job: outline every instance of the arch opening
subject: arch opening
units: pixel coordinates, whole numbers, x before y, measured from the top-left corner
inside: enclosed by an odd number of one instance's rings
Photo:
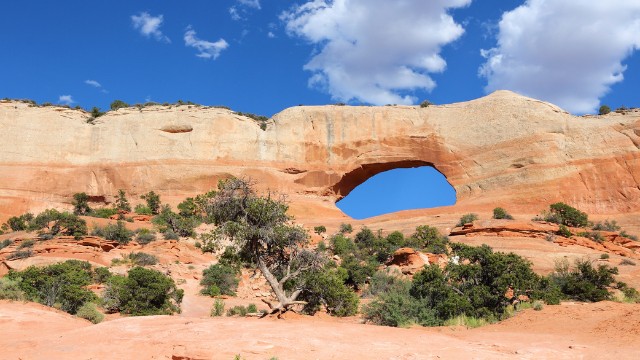
[[[346,181],[349,186],[344,185],[340,188],[336,188],[340,183],[335,185],[336,193],[343,197],[335,203],[344,213],[355,219],[363,219],[404,210],[432,208],[456,204],[456,192],[443,174],[430,164],[421,164],[416,166],[395,167],[376,172],[368,176],[375,168],[368,169],[364,166],[353,172],[351,179],[346,176],[340,182]]]

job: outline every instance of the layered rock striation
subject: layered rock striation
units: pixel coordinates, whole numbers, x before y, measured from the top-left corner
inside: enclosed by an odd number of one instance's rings
[[[232,175],[251,177],[263,188],[288,194],[299,216],[311,216],[315,208],[340,214],[334,203],[372,175],[395,168],[431,165],[444,174],[457,193],[457,206],[489,208],[507,203],[512,211],[536,211],[555,201],[564,201],[590,213],[609,214],[640,211],[640,111],[600,116],[576,117],[551,104],[528,98],[506,91],[498,91],[486,97],[467,102],[423,108],[408,106],[302,106],[287,109],[268,120],[265,131],[253,120],[223,108],[190,106],[158,106],[113,110],[89,124],[87,112],[57,107],[35,107],[12,101],[0,101],[0,124],[4,141],[0,142],[0,217],[68,203],[75,192],[86,192],[96,201],[109,202],[120,188],[135,196],[153,190],[170,201],[206,191],[215,186],[218,179]]]

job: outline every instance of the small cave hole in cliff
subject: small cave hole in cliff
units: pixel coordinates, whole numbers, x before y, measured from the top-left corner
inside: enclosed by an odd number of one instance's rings
[[[412,168],[398,168],[379,173],[371,177],[350,191],[348,195],[336,203],[343,212],[354,219],[363,219],[379,215],[405,210],[441,207],[455,204],[456,200],[455,189],[449,184],[444,175],[430,165]]]

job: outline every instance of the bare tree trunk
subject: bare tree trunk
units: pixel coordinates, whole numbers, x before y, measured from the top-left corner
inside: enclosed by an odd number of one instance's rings
[[[270,314],[278,314],[278,316],[291,309],[292,306],[307,303],[303,301],[296,301],[302,290],[296,290],[289,296],[287,296],[282,283],[280,283],[267,267],[263,260],[259,257],[258,262],[258,268],[262,273],[274,292],[278,301],[275,305],[268,301],[263,299],[262,301],[268,305],[270,309]]]

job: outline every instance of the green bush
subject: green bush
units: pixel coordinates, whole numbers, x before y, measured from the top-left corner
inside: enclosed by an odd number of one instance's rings
[[[626,231],[622,231],[618,234],[622,237],[624,237],[630,239],[634,241],[638,241],[638,237],[634,235],[629,235],[631,234],[626,233]]]
[[[130,106],[130,105],[125,102],[121,100],[114,100],[110,105],[110,109],[115,111],[121,108],[126,108]]]
[[[31,257],[35,253],[30,249],[26,249],[28,250],[17,250],[7,255],[6,260],[14,260],[23,259]]]
[[[615,220],[610,221],[605,219],[604,223],[600,222],[595,223],[593,227],[592,226],[592,230],[601,231],[610,231],[612,232],[620,230],[621,228],[617,223]]]
[[[420,107],[423,108],[430,107],[428,106],[433,105],[429,100],[425,100],[420,103]]]
[[[72,204],[74,205],[74,215],[86,215],[90,213],[91,209],[88,203],[89,197],[86,193],[83,192],[79,193],[74,193],[73,198]]]
[[[355,243],[350,239],[346,237],[341,233],[331,236],[330,241],[332,250],[335,255],[344,256],[353,253],[356,249]]]
[[[28,230],[32,231],[35,230],[42,234],[48,234],[52,236],[62,235],[73,236],[77,239],[88,234],[88,230],[86,222],[74,214],[66,212],[60,212],[54,209],[47,209],[38,215],[29,222]]]
[[[131,211],[131,207],[126,195],[125,191],[123,189],[119,189],[115,201],[114,205],[116,210],[128,213],[129,212]]]
[[[363,313],[365,320],[378,325],[401,327],[408,326],[412,324],[419,324],[423,326],[434,326],[443,323],[437,319],[433,310],[423,305],[420,300],[414,297],[410,294],[411,282],[407,280],[398,280],[393,287],[381,294],[369,304],[363,307]]]
[[[2,277],[0,280],[0,300],[4,300],[21,301],[25,299],[25,295],[20,287],[20,283],[22,279],[18,278],[14,280],[7,277]]]
[[[544,303],[543,302],[539,300],[535,300],[532,306],[535,311],[539,311],[543,309],[544,305]]]
[[[316,234],[320,235],[326,232],[326,227],[322,225],[320,226],[318,226],[314,227],[314,231]]]
[[[8,275],[10,279],[19,282],[21,290],[25,293],[26,299],[40,303],[51,307],[55,306],[68,313],[75,314],[80,307],[86,302],[94,300],[95,296],[91,291],[86,289],[86,286],[90,284],[92,279],[91,268],[90,263],[76,260],[69,260],[64,262],[40,268],[32,266],[20,272],[12,271]]]
[[[159,195],[153,191],[148,192],[148,193],[141,195],[141,199],[145,200],[148,208],[150,209],[153,215],[157,215],[159,212],[161,203]]]
[[[30,239],[26,240],[24,240],[18,245],[17,250],[19,250],[27,248],[31,248],[34,246],[35,242],[34,240]]]
[[[145,205],[141,204],[137,204],[135,207],[134,211],[136,214],[143,215],[153,215],[153,214],[150,208]]]
[[[600,255],[600,259],[605,260],[610,258],[610,255],[606,253]]]
[[[238,274],[238,270],[232,266],[219,264],[215,264],[204,270],[202,279],[201,279],[200,284],[204,288],[200,291],[204,295],[214,296],[223,295],[235,296],[239,282]]]
[[[613,275],[618,275],[618,269],[609,267],[608,265],[601,264],[594,268],[592,264],[588,259],[576,260],[573,268],[570,267],[568,261],[565,259],[556,263],[555,271],[551,276],[554,282],[558,285],[565,296],[571,299],[580,301],[595,302],[612,299],[608,289],[615,282]]]
[[[456,226],[462,226],[466,224],[471,223],[476,220],[478,219],[478,218],[477,214],[471,213],[470,213],[462,216]]]
[[[557,232],[557,235],[567,238],[570,238],[572,235],[571,231],[569,230],[567,226],[561,224]]]
[[[225,304],[223,300],[218,298],[215,298],[213,306],[211,312],[211,317],[216,317],[223,316],[224,314]]]
[[[496,219],[504,219],[513,220],[513,217],[504,209],[500,207],[498,207],[493,209],[493,218]]]
[[[251,303],[246,307],[248,313],[257,313],[258,311],[257,306],[255,304]]]
[[[348,276],[344,282],[352,286],[357,290],[362,288],[367,281],[376,271],[378,264],[372,261],[365,261],[359,259],[353,255],[349,255],[343,259],[340,267],[346,269]]]
[[[96,283],[100,284],[104,284],[112,275],[108,268],[106,267],[99,267],[95,269],[94,270],[93,277],[93,281]]]
[[[599,115],[605,115],[610,113],[611,111],[610,107],[606,105],[602,105],[599,109]]]
[[[135,267],[128,271],[127,277],[119,276],[112,276],[107,283],[103,299],[103,304],[107,310],[112,312],[119,311],[122,313],[134,315],[157,315],[170,314],[180,311],[179,304],[181,303],[184,291],[176,288],[174,281],[169,277],[158,271],[141,267]]]
[[[301,281],[304,285],[302,286],[303,290],[300,299],[308,302],[303,309],[304,313],[313,314],[319,310],[323,305],[330,315],[340,317],[356,315],[357,314],[359,301],[357,294],[344,284],[346,274],[343,269],[320,269],[307,273]]]
[[[346,223],[342,223],[340,226],[339,231],[342,234],[348,234],[352,232],[353,230],[353,228],[351,224]]]
[[[88,320],[94,324],[98,324],[104,320],[104,315],[99,311],[94,303],[87,302],[78,309],[76,316]]]
[[[235,316],[237,315],[243,317],[247,315],[247,309],[243,306],[238,306],[240,305],[236,306],[235,306],[227,310],[227,316]]]
[[[115,208],[99,208],[95,209],[92,209],[90,213],[87,215],[94,217],[101,218],[105,218],[107,219],[114,215],[118,214],[118,210]]]
[[[139,244],[144,245],[156,240],[156,235],[154,231],[147,229],[141,228],[137,230],[136,231],[136,240]]]
[[[398,281],[402,281],[401,277],[402,273],[390,273],[386,271],[379,270],[373,274],[367,287],[363,292],[363,296],[368,297],[376,296],[389,291],[395,286]]]
[[[586,232],[580,232],[576,235],[579,236],[584,237],[599,243],[601,243],[605,240],[601,233],[596,231],[592,232]]]
[[[30,222],[34,219],[34,215],[30,213],[26,213],[19,216],[10,217],[7,221],[8,225],[12,231],[23,231],[28,229]]]
[[[169,230],[182,237],[195,237],[195,227],[199,224],[199,220],[193,217],[185,217],[173,212],[168,205],[165,205],[157,216],[152,219],[152,223],[156,225],[162,233],[164,233]]]
[[[559,202],[554,204],[550,205],[550,212],[545,220],[556,223],[564,225],[571,227],[586,227],[588,224],[588,215],[564,203]]]
[[[125,245],[129,243],[132,239],[134,232],[127,229],[125,223],[119,219],[115,224],[111,223],[102,228],[98,227],[94,228],[92,235],[103,237],[107,240],[115,241],[120,244]]]
[[[11,245],[14,242],[10,239],[6,239],[2,241],[0,241],[0,250],[5,248]]]
[[[129,260],[135,265],[138,266],[145,266],[154,265],[158,263],[158,258],[155,256],[147,253],[141,252],[131,252],[128,256]]]
[[[166,229],[162,234],[163,234],[163,238],[166,240],[179,240],[180,237],[174,231],[170,229]]]
[[[449,240],[446,236],[442,236],[437,229],[437,228],[426,225],[422,225],[417,227],[415,232],[410,239],[416,239],[421,248],[427,252],[437,254],[448,254],[449,250],[448,249]]]

